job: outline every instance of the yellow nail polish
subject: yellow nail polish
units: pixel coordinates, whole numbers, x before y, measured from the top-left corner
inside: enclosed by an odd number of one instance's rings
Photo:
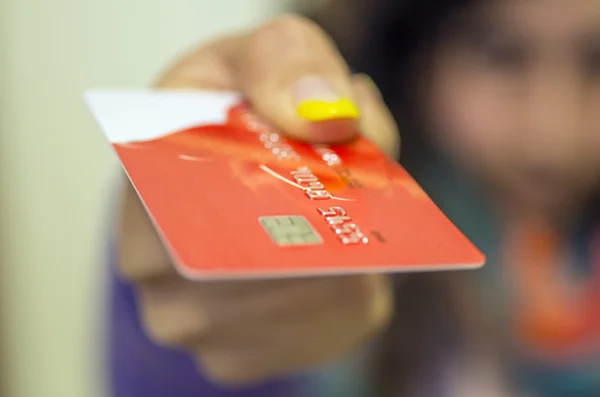
[[[309,121],[315,122],[342,119],[356,119],[359,117],[359,113],[358,109],[354,103],[347,99],[341,99],[334,102],[330,102],[319,100],[309,100],[301,102],[297,109],[299,116]]]

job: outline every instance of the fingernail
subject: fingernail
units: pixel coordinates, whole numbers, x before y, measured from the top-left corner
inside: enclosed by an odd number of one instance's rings
[[[299,116],[309,121],[315,122],[340,119],[356,119],[360,116],[357,106],[348,98],[341,97],[335,93],[331,86],[318,77],[305,77],[298,83],[296,91],[297,111]]]

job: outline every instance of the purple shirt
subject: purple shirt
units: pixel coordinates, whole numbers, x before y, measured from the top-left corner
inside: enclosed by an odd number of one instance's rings
[[[193,361],[185,353],[166,349],[153,343],[145,334],[141,324],[136,300],[131,287],[121,280],[115,272],[115,252],[111,249],[111,269],[109,289],[110,302],[108,306],[109,318],[107,361],[111,397],[284,397],[293,397],[297,395],[304,382],[300,380],[287,380],[239,390],[230,390],[217,387],[202,377]]]

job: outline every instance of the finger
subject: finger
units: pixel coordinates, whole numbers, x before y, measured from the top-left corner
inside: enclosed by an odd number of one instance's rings
[[[217,380],[229,384],[235,383],[242,384],[254,381],[260,381],[267,377],[304,370],[337,358],[355,348],[363,339],[363,328],[354,323],[349,312],[339,313],[332,310],[322,310],[303,317],[304,321],[291,324],[285,324],[286,332],[269,332],[270,338],[265,338],[238,340],[224,339],[215,343],[201,344],[197,350],[197,358]]]
[[[207,45],[183,58],[162,77],[157,84],[160,88],[207,88],[241,90],[250,100],[260,115],[292,137],[317,143],[333,143],[351,139],[357,132],[358,109],[355,104],[347,66],[326,34],[312,22],[296,16],[287,16],[280,18],[248,34],[228,37]]]
[[[202,292],[202,299],[213,301],[222,301],[225,299],[238,299],[242,300],[257,295],[266,295],[287,291],[291,288],[297,288],[310,289],[315,282],[324,279],[319,277],[304,277],[302,278],[264,279],[240,280],[209,282],[203,284]],[[192,288],[198,285],[197,281],[189,281],[185,284]]]
[[[217,330],[230,330],[234,332],[248,332],[247,327],[241,329],[235,325],[242,323],[260,328],[262,324],[270,324],[269,327],[275,329],[298,318],[302,319],[306,315],[323,310],[324,307],[359,307],[372,296],[374,287],[367,276],[347,276],[349,277],[316,278],[309,282],[289,285],[284,288],[258,293],[244,297],[236,296],[231,297],[226,294],[211,297],[205,295],[205,303],[210,305],[212,322]]]
[[[235,67],[239,85],[259,114],[291,137],[316,143],[335,143],[351,139],[357,132],[358,109],[355,104],[348,68],[332,41],[316,24],[297,16],[286,16],[269,23],[248,36],[236,62]]]
[[[325,281],[316,279],[306,280],[259,281],[247,282],[236,281],[232,282],[206,282],[199,288],[198,283],[181,278],[177,273],[172,275],[142,280],[136,289],[141,306],[142,320],[152,339],[162,344],[184,347],[197,345],[198,343],[211,344],[218,340],[226,339],[231,341],[240,340],[239,334],[245,329],[240,329],[239,325],[268,321],[273,312],[284,312],[286,315],[305,311],[301,308],[308,305],[317,309],[321,302],[316,299],[324,297],[318,290],[329,291],[325,286]],[[279,310],[285,300],[285,308],[294,310]]]
[[[381,283],[387,283],[386,279],[379,276],[375,276],[362,279],[378,289],[376,293],[371,293],[368,299],[364,299],[359,306],[352,305],[341,307],[334,305],[323,306],[321,310],[315,310],[302,316],[298,316],[270,325],[277,328],[275,332],[271,328],[269,333],[256,333],[244,326],[242,332],[251,334],[251,338],[235,339],[237,343],[233,344],[229,338],[209,345],[203,345],[198,350],[197,356],[201,366],[208,370],[215,380],[228,384],[244,384],[249,382],[260,381],[265,377],[307,369],[336,359],[351,351],[382,328],[382,323],[371,321],[380,316],[382,309],[388,312],[391,300],[389,289]]]
[[[231,301],[220,307],[213,307],[213,330],[218,338],[210,338],[210,343],[218,344],[219,340],[236,341],[254,346],[270,344],[281,337],[285,340],[286,335],[309,335],[313,330],[344,329],[344,318],[360,328],[371,329],[381,329],[389,319],[392,305],[391,290],[384,277],[379,275],[371,275],[350,278],[337,285],[322,284],[307,291],[296,290],[287,296],[266,295],[252,299],[251,303],[246,305],[239,301]],[[232,347],[230,341],[222,347]],[[330,319],[334,323],[327,323],[324,319]],[[320,318],[324,321],[315,321]]]
[[[195,345],[202,337],[208,333],[211,327],[206,305],[202,305],[197,292],[199,288],[186,280],[175,275],[170,277],[164,277],[151,283],[140,284],[136,290],[140,308],[141,319],[144,325],[144,329],[148,331],[148,336],[156,342],[162,345],[183,347]]]
[[[390,111],[385,104],[378,89],[369,76],[362,74],[353,76],[352,82],[357,101],[361,109],[360,129],[363,134],[393,158],[397,158],[400,150],[400,135],[395,121]]]

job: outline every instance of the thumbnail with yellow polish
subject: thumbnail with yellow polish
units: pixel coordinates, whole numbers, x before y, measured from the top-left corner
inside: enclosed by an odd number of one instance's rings
[[[302,102],[298,107],[298,114],[303,118],[309,121],[315,122],[342,119],[355,119],[359,117],[359,113],[358,109],[353,102],[347,99],[341,99],[334,102],[331,102],[319,100],[310,100]]]

